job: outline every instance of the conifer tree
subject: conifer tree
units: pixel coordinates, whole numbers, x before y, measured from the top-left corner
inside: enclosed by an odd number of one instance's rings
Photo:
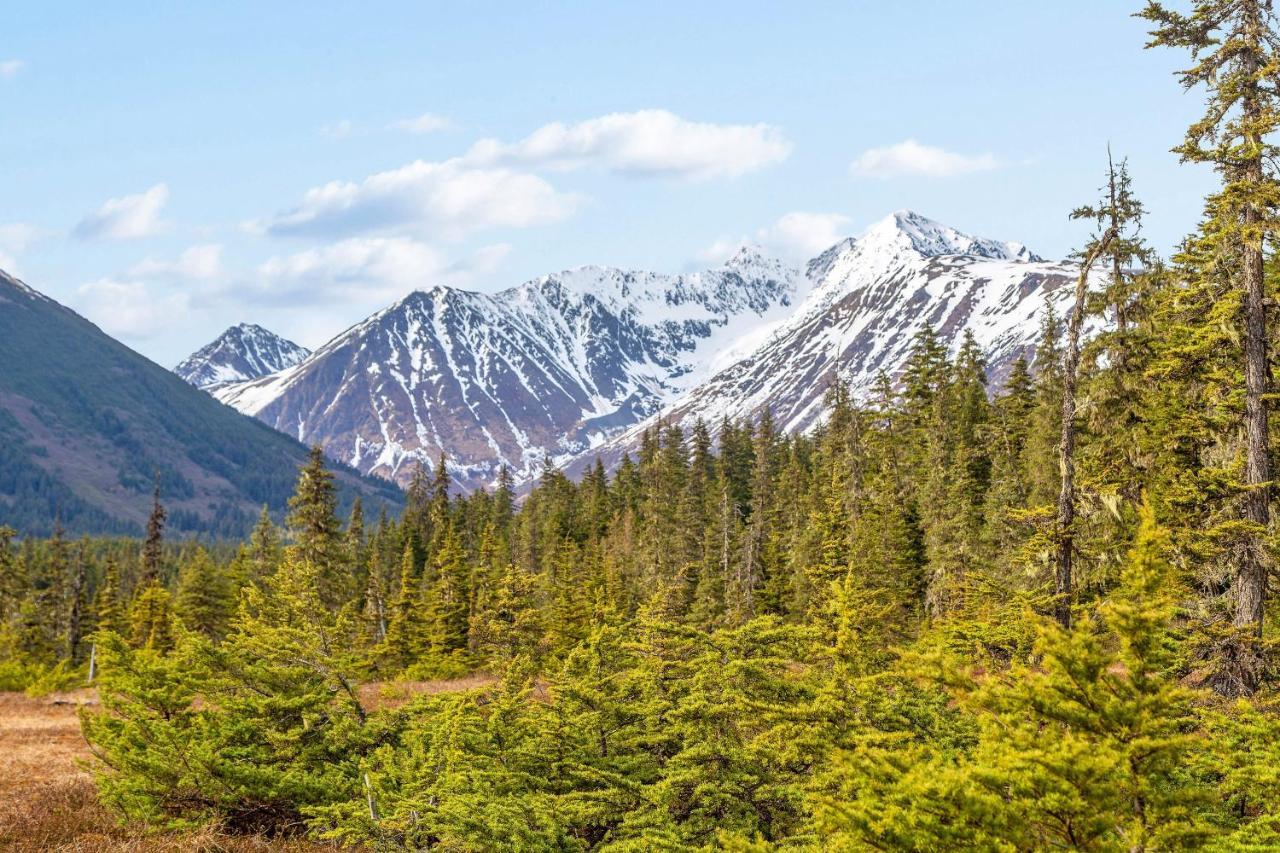
[[[1025,458],[1027,467],[1024,475],[1027,481],[1030,507],[1055,507],[1061,485],[1057,454],[1061,433],[1062,393],[1062,324],[1051,304],[1047,304],[1042,316],[1039,336],[1032,364],[1035,380],[1035,405],[1031,414],[1030,427],[1027,437]]]
[[[139,584],[144,587],[151,583],[162,579],[161,565],[164,527],[167,517],[167,512],[160,501],[160,479],[157,471],[153,495],[153,505],[148,520],[142,554],[142,566]]]
[[[61,522],[57,521],[48,544],[47,557],[41,560],[27,560],[30,566],[33,562],[37,570],[31,573],[31,592],[34,611],[30,615],[37,621],[31,632],[32,648],[54,657],[60,653],[58,640],[65,628],[71,559],[69,546],[65,538]]]
[[[98,782],[106,798],[128,814],[164,826],[211,822],[234,834],[297,835],[310,809],[356,796],[359,760],[371,747],[353,673],[357,665],[349,624],[330,613],[319,597],[319,572],[290,555],[263,589],[248,587],[232,629],[224,643],[215,646],[190,633],[172,655],[162,657],[153,644],[133,651],[112,634],[104,635],[102,711],[82,715],[84,734],[103,761]],[[153,583],[145,589],[164,591]]]
[[[219,639],[225,634],[234,606],[231,587],[227,576],[202,547],[197,547],[180,568],[174,609],[182,624],[189,630],[198,632],[212,639]]]
[[[1116,596],[1066,629],[1042,619],[1035,661],[1001,673],[977,673],[957,678],[954,659],[939,665],[942,679],[952,684],[964,709],[977,715],[979,727],[972,751],[944,739],[928,744],[874,734],[844,760],[844,801],[828,801],[819,809],[817,832],[852,850],[865,845],[895,849],[1113,849],[1144,850],[1201,848],[1217,834],[1206,780],[1188,771],[1197,747],[1194,704],[1202,698],[1178,679],[1179,644],[1173,620],[1178,592],[1176,580],[1161,555],[1167,540],[1147,511]]]
[[[337,498],[333,475],[326,467],[322,450],[318,445],[312,447],[307,462],[301,470],[294,494],[289,500],[290,511],[287,522],[296,559],[315,568],[322,601],[331,609],[337,608],[352,598],[351,575],[347,568],[339,522],[336,515]]]
[[[1025,357],[1019,357],[1013,364],[1005,380],[1002,392],[994,399],[986,435],[992,449],[991,485],[986,500],[986,534],[996,560],[1009,566],[1016,561],[1016,553],[1026,536],[1017,518],[1032,506],[1027,472],[1028,441],[1032,426],[1032,417],[1036,404],[1035,384]]]
[[[248,554],[253,571],[253,582],[260,583],[273,574],[281,559],[281,553],[278,529],[269,515],[268,508],[264,504],[249,540]]]
[[[81,644],[85,631],[85,624],[88,606],[88,538],[82,540],[72,564],[69,588],[66,639],[66,659],[73,665],[80,662],[81,654]]]
[[[12,542],[16,532],[11,527],[0,525],[0,624],[4,624],[13,616],[18,604],[26,594],[27,581],[20,569],[20,565],[12,550]]]
[[[525,668],[535,672],[539,670],[545,651],[544,645],[547,635],[545,621],[535,602],[536,587],[533,578],[510,563],[501,576],[484,609],[473,615],[469,631],[476,640],[476,649],[488,663],[505,676],[509,670]],[[518,680],[520,676],[514,673],[511,678]]]
[[[392,667],[402,669],[420,657],[426,651],[427,635],[426,615],[422,608],[422,576],[411,535],[405,544],[400,564],[399,579],[391,606],[381,653],[385,656]]]
[[[351,571],[350,587],[353,597],[362,597],[367,590],[369,581],[367,576],[368,564],[366,533],[362,502],[358,495],[353,502],[345,533],[345,559]],[[357,601],[362,606],[364,602]]]
[[[1080,394],[1090,405],[1080,413],[1084,430],[1077,469],[1084,490],[1094,492],[1101,500],[1124,501],[1128,506],[1116,505],[1116,514],[1123,514],[1126,528],[1131,526],[1130,508],[1137,506],[1148,477],[1148,461],[1141,448],[1141,435],[1146,431],[1141,404],[1151,348],[1151,287],[1158,279],[1159,261],[1140,236],[1145,208],[1135,195],[1126,160],[1114,161],[1108,148],[1108,177],[1097,202],[1074,210],[1072,218],[1093,220],[1096,235],[1085,247],[1086,252],[1093,248],[1098,236],[1109,232],[1115,235],[1100,259],[1108,268],[1105,287],[1098,295],[1097,313],[1110,312],[1115,325],[1096,332],[1082,350]],[[1101,547],[1121,544],[1102,542]]]
[[[457,532],[450,523],[443,531],[439,548],[434,555],[434,570],[431,583],[424,585],[423,596],[421,605],[428,621],[428,640],[431,651],[438,655],[447,655],[467,648],[467,632],[470,616],[468,607],[469,597],[469,567]]]
[[[1280,122],[1280,93],[1274,83],[1276,63],[1280,61],[1280,43],[1270,0],[1195,0],[1190,14],[1184,15],[1151,0],[1140,14],[1153,25],[1149,47],[1163,46],[1187,49],[1194,64],[1179,74],[1185,88],[1205,86],[1209,103],[1204,117],[1190,126],[1182,144],[1174,149],[1184,161],[1210,163],[1222,174],[1223,190],[1210,199],[1211,220],[1205,232],[1206,248],[1230,268],[1229,278],[1238,298],[1238,314],[1233,318],[1242,344],[1241,358],[1244,378],[1242,518],[1255,528],[1245,539],[1234,570],[1235,626],[1261,634],[1266,591],[1267,563],[1263,538],[1270,520],[1271,444],[1268,422],[1269,335],[1263,253],[1264,240],[1276,230],[1280,185],[1276,172],[1277,147],[1270,141]]]
[[[1061,481],[1057,505],[1056,555],[1054,572],[1055,618],[1064,628],[1070,626],[1073,576],[1073,559],[1076,492],[1075,487],[1076,391],[1078,379],[1081,331],[1086,309],[1089,278],[1095,261],[1106,252],[1118,235],[1113,226],[1109,226],[1085,253],[1077,278],[1074,303],[1068,324],[1066,345],[1064,350],[1062,372],[1063,379],[1061,437],[1059,445],[1059,462]]]
[[[109,554],[105,564],[103,579],[94,595],[93,608],[95,630],[103,632],[109,631],[122,635],[127,634],[126,617],[118,561]]]
[[[173,648],[175,637],[170,596],[167,590],[154,580],[141,587],[134,599],[130,612],[130,636],[132,645],[136,648],[151,650],[164,653]]]

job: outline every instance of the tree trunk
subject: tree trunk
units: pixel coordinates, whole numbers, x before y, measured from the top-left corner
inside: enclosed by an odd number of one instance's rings
[[[1269,524],[1270,472],[1268,412],[1264,398],[1267,388],[1267,351],[1264,294],[1263,261],[1260,241],[1247,236],[1242,254],[1242,266],[1245,379],[1245,440],[1246,444],[1245,475],[1246,488],[1244,517],[1262,529]],[[1266,581],[1266,569],[1263,547],[1257,534],[1252,534],[1237,568],[1235,624],[1239,627],[1251,626],[1257,633],[1261,634]],[[1250,205],[1244,215],[1246,229],[1257,222],[1257,211]]]
[[[1270,519],[1270,469],[1268,413],[1266,404],[1268,361],[1261,220],[1262,216],[1256,202],[1248,200],[1242,212],[1241,281],[1243,300],[1245,394],[1245,519],[1264,530]],[[1252,533],[1244,548],[1235,578],[1236,596],[1235,625],[1261,635],[1266,589],[1266,561],[1260,533]],[[1256,58],[1247,59],[1250,68],[1249,85],[1241,100],[1246,127],[1256,127],[1261,108],[1257,87]],[[1243,177],[1250,187],[1259,188],[1266,182],[1261,154],[1255,154],[1243,164]],[[1253,153],[1261,150],[1261,140],[1251,134],[1246,138]]]
[[[1068,322],[1068,337],[1063,356],[1063,389],[1061,435],[1059,450],[1061,481],[1057,510],[1057,548],[1054,577],[1055,594],[1054,617],[1063,628],[1070,628],[1071,614],[1074,505],[1075,501],[1074,468],[1075,427],[1077,374],[1080,355],[1079,339],[1085,311],[1088,277],[1094,263],[1116,236],[1114,229],[1109,229],[1087,254],[1082,264],[1075,290],[1075,302]]]

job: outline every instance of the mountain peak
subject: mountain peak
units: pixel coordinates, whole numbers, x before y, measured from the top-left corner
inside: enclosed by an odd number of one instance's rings
[[[734,268],[746,265],[754,265],[766,260],[766,256],[762,248],[756,244],[744,243],[724,262],[723,267]]]
[[[208,389],[229,383],[255,379],[295,365],[310,355],[310,351],[256,324],[240,323],[227,329],[213,341],[190,356],[174,368],[174,372],[190,384],[204,389]]]
[[[759,245],[744,243],[721,265],[720,269],[737,275],[746,280],[768,278],[775,278],[786,275],[786,265],[779,259],[766,253]]]
[[[952,255],[968,255],[1000,260],[1021,261],[1037,261],[1042,260],[1020,243],[999,241],[972,236],[911,210],[902,209],[892,213],[872,226],[855,242],[866,251],[873,249],[890,251],[895,254],[905,249],[925,257],[934,257]]]

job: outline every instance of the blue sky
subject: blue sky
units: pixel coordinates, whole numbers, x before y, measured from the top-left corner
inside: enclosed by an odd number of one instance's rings
[[[1172,75],[1185,57],[1143,50],[1144,24],[1129,17],[1137,2],[721,2],[653,3],[12,3],[0,32],[0,265],[74,308],[145,354],[169,366],[233,322],[252,320],[312,347],[415,288],[442,283],[492,291],[540,274],[587,263],[676,271],[712,264],[745,239],[797,260],[899,208],[911,208],[972,234],[1024,242],[1043,255],[1060,258],[1083,239],[1086,227],[1065,215],[1096,192],[1108,144],[1130,161],[1136,187],[1150,209],[1146,236],[1166,253],[1194,225],[1213,175],[1168,153],[1203,103],[1199,93],[1183,93]]]

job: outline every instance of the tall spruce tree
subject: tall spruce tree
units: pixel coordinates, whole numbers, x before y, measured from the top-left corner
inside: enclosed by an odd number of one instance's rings
[[[162,580],[162,553],[164,528],[167,517],[167,512],[160,500],[161,489],[159,472],[156,473],[153,495],[153,504],[147,523],[145,540],[143,545],[141,575],[139,581],[140,586],[144,587],[153,582]]]
[[[1118,235],[1111,225],[1085,252],[1077,277],[1074,301],[1067,327],[1067,339],[1063,354],[1062,374],[1063,378],[1061,436],[1059,444],[1059,462],[1061,481],[1057,504],[1055,564],[1054,568],[1055,618],[1065,628],[1070,626],[1073,588],[1073,563],[1075,540],[1076,487],[1075,483],[1076,397],[1080,356],[1080,338],[1087,307],[1089,278],[1095,262],[1106,252]]]
[[[333,474],[327,468],[322,450],[318,445],[311,448],[308,460],[300,472],[294,495],[290,498],[287,525],[292,537],[291,545],[298,560],[312,567],[316,573],[321,601],[331,609],[336,609],[353,598],[352,575],[347,566],[346,552],[337,515],[337,497]]]
[[[1234,320],[1240,342],[1244,380],[1242,518],[1253,527],[1237,550],[1234,583],[1234,625],[1261,635],[1269,566],[1263,541],[1270,521],[1271,475],[1271,439],[1269,431],[1269,337],[1263,252],[1265,239],[1276,231],[1280,192],[1276,171],[1277,148],[1272,139],[1280,121],[1280,93],[1275,82],[1280,46],[1271,0],[1195,0],[1189,15],[1176,12],[1153,0],[1139,14],[1153,25],[1149,47],[1174,47],[1188,51],[1194,64],[1179,75],[1184,88],[1204,87],[1209,97],[1205,116],[1190,126],[1183,143],[1173,150],[1185,161],[1212,164],[1222,177],[1222,190],[1209,200],[1211,220],[1205,227],[1204,248],[1227,265],[1239,308]]]

